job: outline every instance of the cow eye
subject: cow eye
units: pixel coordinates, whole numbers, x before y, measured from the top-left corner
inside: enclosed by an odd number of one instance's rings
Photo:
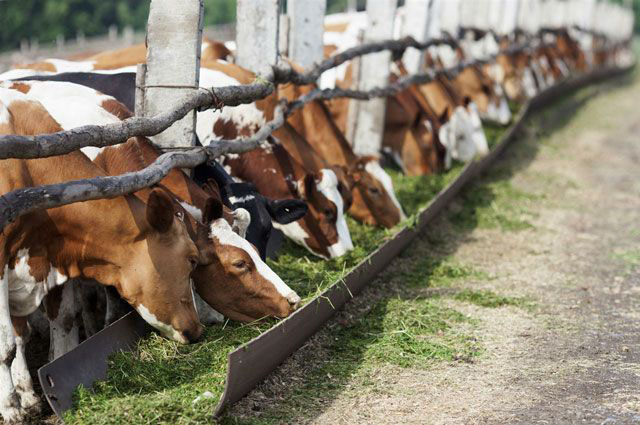
[[[323,214],[330,219],[336,218],[335,217],[334,211],[330,208],[326,208],[323,210]]]
[[[196,258],[194,257],[190,257],[189,260],[191,266],[192,272],[198,266],[198,262]]]
[[[177,211],[175,214],[180,221],[184,221],[184,213],[181,211]]]
[[[233,263],[233,266],[239,269],[243,269],[247,268],[247,263],[243,260],[238,260]]]
[[[379,189],[375,187],[370,187],[369,190],[370,193],[377,196],[378,195],[381,193]]]

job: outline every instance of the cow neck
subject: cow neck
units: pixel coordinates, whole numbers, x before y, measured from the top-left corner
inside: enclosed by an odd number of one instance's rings
[[[316,99],[317,104],[327,119],[327,123],[331,132],[335,137],[338,146],[343,156],[344,163],[339,164],[337,165],[351,166],[357,159],[357,157],[343,133],[341,132],[332,118],[327,106],[322,102]]]
[[[420,106],[426,117],[431,123],[433,129],[435,134],[437,134],[442,124],[439,120],[437,115],[428,101],[420,92],[415,85],[409,85],[409,91]],[[401,61],[397,61],[398,68],[402,76],[409,74]]]
[[[462,102],[455,90],[451,87],[446,79],[443,75],[439,73],[436,77],[435,81],[439,84],[442,89],[444,93],[449,99],[454,106],[458,106],[462,104]]]

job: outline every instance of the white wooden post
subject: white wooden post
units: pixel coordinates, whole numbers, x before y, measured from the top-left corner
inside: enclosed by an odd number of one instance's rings
[[[501,22],[501,26],[499,30],[504,34],[508,34],[512,33],[515,29],[517,25],[518,11],[519,4],[519,0],[505,0],[503,3],[503,10]]]
[[[360,103],[353,142],[354,151],[361,155],[378,155],[382,144],[386,106],[386,98],[378,98]],[[393,36],[393,26],[397,0],[368,0],[367,5],[367,13],[369,20],[368,30],[365,34],[365,42],[378,41],[388,39]],[[361,63],[359,88],[365,90],[388,85],[391,55],[389,51],[362,56]]]
[[[287,2],[287,13],[289,20],[288,55],[292,60],[306,68],[310,68],[314,63],[319,62],[323,59],[323,47],[324,17],[326,10],[326,0],[295,0]]]
[[[401,30],[401,36],[410,36],[420,42],[425,42],[428,38],[429,8],[429,0],[406,0],[404,8],[405,8],[403,27]],[[423,52],[411,48],[406,50],[403,57],[403,61],[409,73],[421,73],[424,69]]]
[[[503,8],[504,4],[503,0],[495,0],[490,2],[487,6],[487,21],[486,23],[487,29],[493,29],[497,34],[502,34],[501,29],[501,22],[503,14]]]
[[[237,0],[236,44],[237,48],[235,56],[237,64],[258,73],[267,66],[276,65],[278,56],[279,26],[279,0]]]
[[[445,0],[441,2],[440,8],[441,7],[439,19],[440,21],[440,27],[441,31],[446,31],[450,33],[453,37],[457,37],[457,33],[460,23],[460,8],[459,6],[460,0]]]
[[[177,8],[174,0],[152,0],[150,9],[147,32],[147,54],[146,75],[137,77],[137,81],[144,84],[143,100],[136,99],[137,107],[143,104],[142,110],[135,113],[145,116],[152,116],[164,111],[170,106],[198,88],[202,31],[203,0],[183,0]],[[195,132],[196,112],[192,111],[160,134],[152,138],[153,142],[161,147],[193,146],[195,142]]]

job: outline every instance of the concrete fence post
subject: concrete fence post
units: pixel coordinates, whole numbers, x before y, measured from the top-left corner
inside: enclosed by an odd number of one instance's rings
[[[401,36],[410,36],[420,42],[425,42],[428,37],[429,11],[429,0],[406,0],[404,8],[405,8],[403,27],[401,30]],[[421,73],[424,69],[423,52],[415,49],[407,49],[404,54],[403,61],[409,73]]]
[[[200,57],[202,34],[203,0],[183,0],[177,8],[174,0],[152,0],[150,10],[147,31],[147,55],[146,72],[144,77],[138,75],[137,82],[144,86],[144,94],[137,90],[136,95],[142,95],[142,100],[136,99],[136,110],[140,105],[143,111],[136,111],[137,115],[152,116],[166,110],[167,106],[174,104],[198,88],[199,80]],[[186,147],[195,145],[195,134],[196,112],[191,110],[186,116],[158,135],[152,138],[153,142],[161,148]],[[140,66],[137,71],[144,70]]]
[[[237,64],[258,73],[266,67],[277,63],[279,38],[279,0],[237,0],[237,7],[236,44],[237,48],[235,56]]]
[[[361,155],[378,155],[382,144],[386,106],[386,98],[378,98],[360,103],[358,113],[353,144],[354,151]],[[397,0],[368,0],[367,5],[367,11],[369,23],[364,42],[378,41],[392,38],[395,13],[397,4]],[[385,86],[388,84],[391,55],[388,51],[363,56],[361,60],[359,89],[368,90],[377,87]]]
[[[323,46],[324,18],[326,10],[326,0],[307,0],[303,1],[297,0],[287,2],[287,15],[289,18],[288,51],[288,57],[305,68],[310,68],[315,63],[320,62],[323,58]]]

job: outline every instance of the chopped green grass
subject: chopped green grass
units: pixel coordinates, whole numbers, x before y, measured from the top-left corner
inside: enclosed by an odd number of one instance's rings
[[[399,273],[398,277],[402,280],[403,284],[409,287],[449,287],[457,280],[466,278],[487,280],[489,277],[486,273],[476,270],[468,266],[456,263],[449,258],[440,258],[433,256],[428,256],[423,258],[413,259],[412,265],[411,269]]]
[[[453,297],[456,300],[473,304],[483,307],[494,308],[505,306],[526,306],[530,303],[526,299],[518,297],[511,297],[501,296],[491,291],[485,290],[478,290],[476,291],[467,289],[463,289],[455,294]]]
[[[482,184],[474,183],[462,191],[460,198],[462,208],[451,216],[453,223],[462,228],[498,228],[504,231],[518,231],[533,228],[529,220],[535,216],[527,208],[528,203],[541,199],[542,195],[532,194],[516,188],[507,180],[493,180]]]
[[[107,381],[95,384],[95,392],[80,388],[76,393],[74,409],[65,415],[65,422],[77,424],[185,424],[208,423],[223,391],[228,353],[275,325],[275,319],[244,325],[230,323],[208,328],[201,343],[182,346],[154,335],[144,338],[133,352],[119,353],[110,357]],[[362,356],[366,363],[383,360],[398,366],[421,364],[428,365],[431,361],[472,356],[475,349],[464,336],[446,334],[450,324],[467,320],[454,311],[441,306],[433,299],[400,300],[396,299],[378,305],[357,325],[340,331],[333,348],[337,354],[336,360],[318,369],[318,379],[311,379],[312,392],[332,385],[330,379],[322,379],[322,373],[337,375],[344,372],[340,358],[349,363],[350,356]],[[348,218],[348,223],[355,249],[339,259],[327,261],[312,256],[303,248],[286,241],[278,260],[269,260],[270,266],[307,302],[340,279],[404,226],[415,222],[418,213],[443,189],[458,176],[463,168],[463,164],[456,164],[447,172],[432,176],[408,177],[389,169],[397,195],[409,219],[395,228],[387,230],[369,227]],[[406,275],[408,285],[447,285],[456,278],[481,276],[469,268],[447,261],[439,261],[427,258],[418,262],[415,271]],[[491,147],[501,137],[505,129],[492,128],[486,133]],[[465,214],[472,215],[473,208],[482,208],[486,198],[472,197],[473,205]],[[212,396],[192,402],[207,391]]]
[[[440,361],[469,361],[479,354],[480,350],[473,337],[459,331],[460,325],[473,322],[470,318],[450,308],[445,307],[439,299],[394,297],[381,300],[374,305],[368,313],[352,322],[332,329],[333,340],[322,354],[323,362],[309,371],[301,385],[290,387],[280,398],[277,407],[261,413],[259,418],[235,418],[227,416],[222,419],[222,424],[272,424],[291,423],[291,417],[307,416],[312,412],[321,410],[327,398],[343,390],[352,379],[357,379],[359,388],[371,387],[375,390],[376,383],[373,377],[382,366],[425,369]]]

